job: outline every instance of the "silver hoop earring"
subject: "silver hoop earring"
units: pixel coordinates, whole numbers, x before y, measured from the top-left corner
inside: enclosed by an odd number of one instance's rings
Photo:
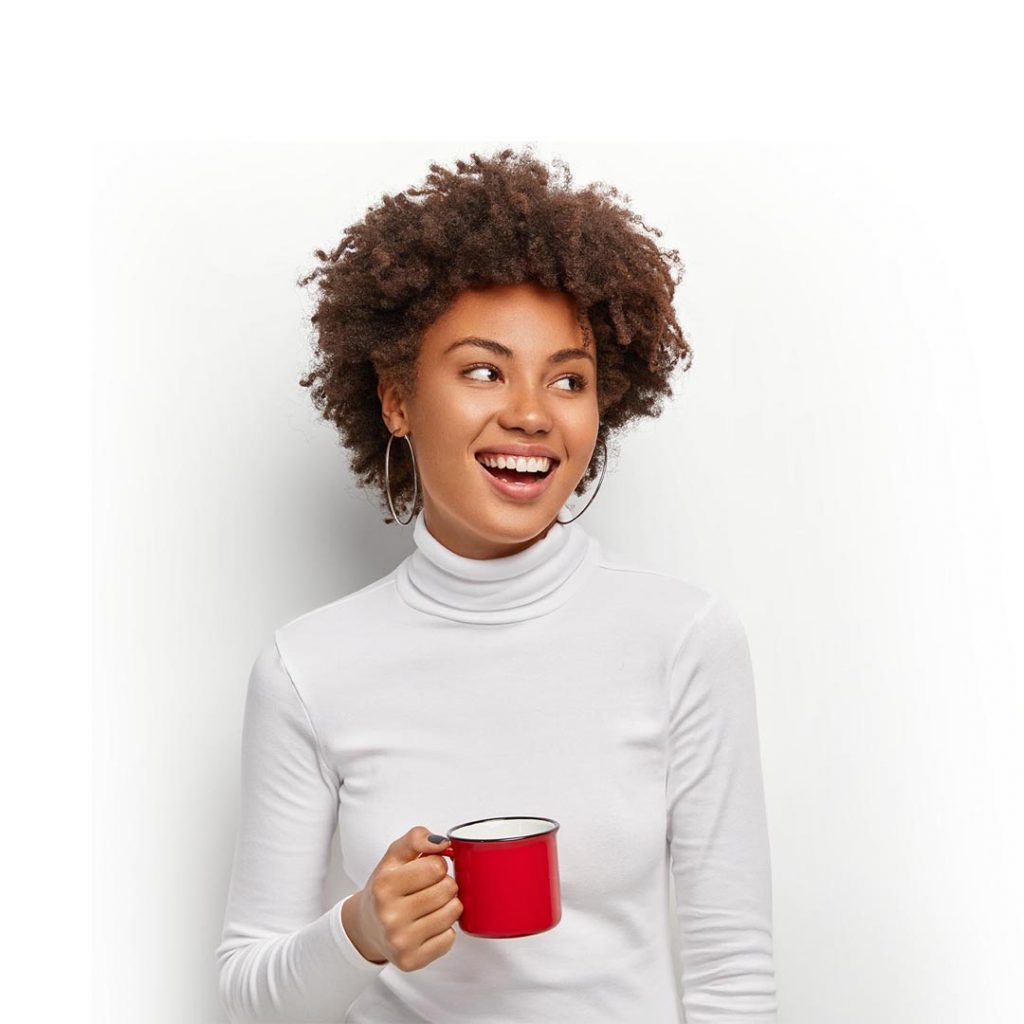
[[[556,519],[557,522],[563,525],[570,523],[583,514],[595,498],[599,490],[604,478],[607,465],[607,449],[603,438],[599,440],[602,446],[604,454],[601,472],[597,485],[590,499],[582,510],[568,520],[564,521]]]
[[[394,519],[402,525],[407,525],[415,517],[415,512],[411,510],[408,519],[404,520],[399,519],[393,503],[390,486],[389,469],[389,461],[391,445],[395,435],[391,432],[385,454],[385,490],[389,506]],[[418,476],[416,468],[416,462],[414,449],[408,435],[403,435],[409,447],[414,476],[414,494],[412,500],[412,508],[414,511],[418,494]]]

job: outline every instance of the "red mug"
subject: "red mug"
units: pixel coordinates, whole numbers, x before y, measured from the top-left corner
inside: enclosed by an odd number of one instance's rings
[[[452,859],[459,900],[464,907],[457,923],[462,932],[485,938],[512,938],[542,933],[556,926],[562,918],[556,840],[559,823],[550,818],[526,816],[512,816],[483,819],[458,825],[448,830],[449,847],[439,853]]]

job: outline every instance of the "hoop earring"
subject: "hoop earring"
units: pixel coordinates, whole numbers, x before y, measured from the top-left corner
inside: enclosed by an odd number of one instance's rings
[[[601,472],[597,485],[590,499],[581,511],[566,521],[558,520],[556,517],[556,521],[564,526],[573,521],[583,514],[595,498],[599,490],[604,478],[607,465],[607,449],[603,438],[599,440],[603,449],[604,455]]]
[[[392,441],[396,435],[389,432],[389,439],[385,454],[385,492],[393,518],[402,525],[407,525],[415,517],[415,512],[411,510],[409,517],[403,521],[397,515],[392,499],[389,474],[389,460]],[[412,509],[414,510],[418,493],[418,477],[416,466],[415,453],[411,441],[407,435],[403,435],[409,447],[414,476],[414,494],[412,500]]]

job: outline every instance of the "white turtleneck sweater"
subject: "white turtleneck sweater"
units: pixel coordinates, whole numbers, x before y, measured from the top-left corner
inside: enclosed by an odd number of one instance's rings
[[[422,511],[413,522],[413,553],[382,579],[277,628],[258,654],[249,679],[243,727],[241,818],[218,958],[221,996],[231,1022],[347,1022],[355,1024],[776,1024],[770,860],[752,668],[744,627],[726,600],[663,572],[634,565],[603,547],[579,523],[555,524],[541,540],[511,556],[479,561],[452,553],[428,531]],[[325,909],[322,892],[336,825],[346,873],[361,889],[391,842],[418,824],[442,833],[460,822],[505,815],[536,815],[556,819],[563,917],[553,930],[497,941],[460,932],[448,954],[411,973],[364,959],[343,930],[340,901]],[[681,959],[682,1008],[672,979],[668,871],[674,878]],[[366,984],[349,1006],[353,977]]]

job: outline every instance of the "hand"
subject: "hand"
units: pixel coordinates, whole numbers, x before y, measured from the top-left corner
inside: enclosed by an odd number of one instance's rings
[[[356,900],[354,931],[346,927],[354,944],[369,959],[377,961],[387,960],[405,972],[417,971],[447,953],[455,943],[456,933],[452,926],[462,913],[462,903],[457,899],[458,885],[447,870],[447,860],[436,851],[448,849],[449,841],[436,845],[428,840],[430,829],[418,825],[391,843]]]

